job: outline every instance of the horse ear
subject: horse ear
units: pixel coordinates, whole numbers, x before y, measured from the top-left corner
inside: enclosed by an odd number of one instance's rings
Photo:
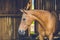
[[[25,11],[27,10],[21,9],[20,10],[20,11],[26,14],[29,14]]]
[[[21,12],[24,12],[22,11],[24,10],[20,9]]]

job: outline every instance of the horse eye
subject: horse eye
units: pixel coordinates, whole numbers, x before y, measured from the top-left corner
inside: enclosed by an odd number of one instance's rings
[[[23,21],[27,20],[25,19],[24,17]]]

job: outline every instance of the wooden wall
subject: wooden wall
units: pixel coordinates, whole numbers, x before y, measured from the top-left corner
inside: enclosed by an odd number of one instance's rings
[[[48,10],[56,10],[56,7],[55,9],[56,5],[56,1],[55,3],[56,0],[35,0],[35,9],[39,9]]]
[[[8,40],[6,39],[10,40],[12,31],[11,25],[12,27],[11,22],[11,18],[5,17],[4,18],[0,18],[0,40]]]
[[[21,9],[25,7],[28,1],[29,0],[0,0],[0,40],[19,40],[19,36],[17,30],[18,32],[18,29],[22,15],[22,14],[19,9]]]

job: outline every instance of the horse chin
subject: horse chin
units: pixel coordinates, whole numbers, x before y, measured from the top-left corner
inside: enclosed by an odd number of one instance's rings
[[[23,30],[18,30],[19,35],[25,35],[25,31]]]

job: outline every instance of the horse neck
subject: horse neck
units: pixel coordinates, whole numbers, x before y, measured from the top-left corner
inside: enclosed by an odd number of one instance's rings
[[[45,29],[45,25],[46,26],[43,22],[39,17],[41,15],[32,14],[32,15],[34,18],[36,20],[41,24],[44,29]]]

